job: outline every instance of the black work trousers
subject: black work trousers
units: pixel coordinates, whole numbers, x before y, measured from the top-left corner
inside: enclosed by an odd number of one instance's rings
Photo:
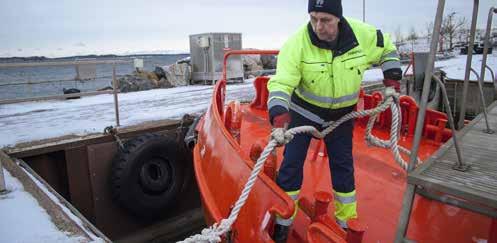
[[[329,164],[333,189],[338,192],[347,193],[355,190],[354,173],[352,151],[352,144],[354,121],[350,120],[337,127],[331,134],[328,134],[324,139],[329,159]],[[312,136],[305,134],[300,134],[295,136],[293,140],[285,146],[284,154],[284,158],[278,174],[276,182],[285,192],[300,190],[303,179],[303,169],[304,163]],[[290,109],[291,119],[290,128],[306,125],[310,125],[316,127],[319,131],[323,130],[322,126],[306,118]]]

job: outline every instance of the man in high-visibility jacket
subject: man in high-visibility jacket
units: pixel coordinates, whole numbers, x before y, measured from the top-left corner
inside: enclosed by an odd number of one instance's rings
[[[308,7],[310,22],[306,24],[290,37],[281,49],[278,58],[276,75],[271,78],[268,84],[269,94],[268,105],[270,120],[274,128],[290,128],[305,125],[312,125],[322,131],[324,122],[336,120],[355,109],[364,72],[373,64],[380,64],[384,75],[384,86],[392,86],[399,92],[402,73],[397,52],[389,37],[374,27],[353,19],[342,17],[341,0],[309,0]],[[324,139],[328,154],[334,194],[335,216],[337,223],[347,229],[347,220],[357,217],[357,209],[352,150],[353,121],[351,120],[342,124]],[[285,148],[284,157],[276,182],[293,199],[297,201],[303,179],[303,166],[311,138],[311,135],[297,135]],[[294,215],[291,219],[276,218],[273,238],[277,242],[285,242]]]

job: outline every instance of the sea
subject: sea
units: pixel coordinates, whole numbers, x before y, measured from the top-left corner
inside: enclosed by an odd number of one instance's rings
[[[93,78],[76,80],[77,74],[76,66],[8,67],[0,67],[0,100],[7,100],[25,98],[38,97],[63,94],[63,89],[68,89],[75,88],[85,92],[100,90],[108,87],[112,87],[112,80],[113,64],[98,64],[93,66]],[[146,71],[153,71],[156,66],[166,66],[174,63],[189,56],[189,54],[166,54],[164,55],[123,56],[108,58],[110,57],[97,57],[89,60],[124,60],[129,62],[122,64],[116,64],[116,74],[117,78],[130,74],[135,70],[133,63],[134,59],[143,59],[143,69]],[[45,62],[70,61],[75,61],[75,58],[59,58],[55,60],[50,59],[44,60]],[[15,63],[23,63],[18,61]]]

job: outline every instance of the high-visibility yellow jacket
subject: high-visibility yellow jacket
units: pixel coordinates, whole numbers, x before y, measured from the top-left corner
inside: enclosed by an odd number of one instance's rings
[[[305,116],[306,111],[301,107],[290,102],[292,95],[320,109],[336,109],[353,106],[357,103],[360,87],[364,72],[373,64],[381,64],[383,71],[400,68],[399,57],[389,35],[384,35],[378,30],[372,26],[351,18],[342,18],[337,47],[332,50],[322,46],[316,42],[316,37],[309,22],[297,31],[284,45],[281,49],[278,58],[276,75],[271,78],[268,84],[270,95],[268,102],[268,108],[279,105],[289,109],[293,109]]]

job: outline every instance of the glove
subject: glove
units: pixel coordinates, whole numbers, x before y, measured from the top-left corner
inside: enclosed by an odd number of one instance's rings
[[[385,79],[384,78],[383,83],[386,87],[392,87],[394,88],[396,92],[400,93],[400,82],[397,80],[389,79]]]
[[[271,107],[269,111],[270,122],[274,128],[286,128],[289,124],[291,120],[291,119],[290,115],[288,111],[285,107],[280,106],[276,105],[278,106]]]

